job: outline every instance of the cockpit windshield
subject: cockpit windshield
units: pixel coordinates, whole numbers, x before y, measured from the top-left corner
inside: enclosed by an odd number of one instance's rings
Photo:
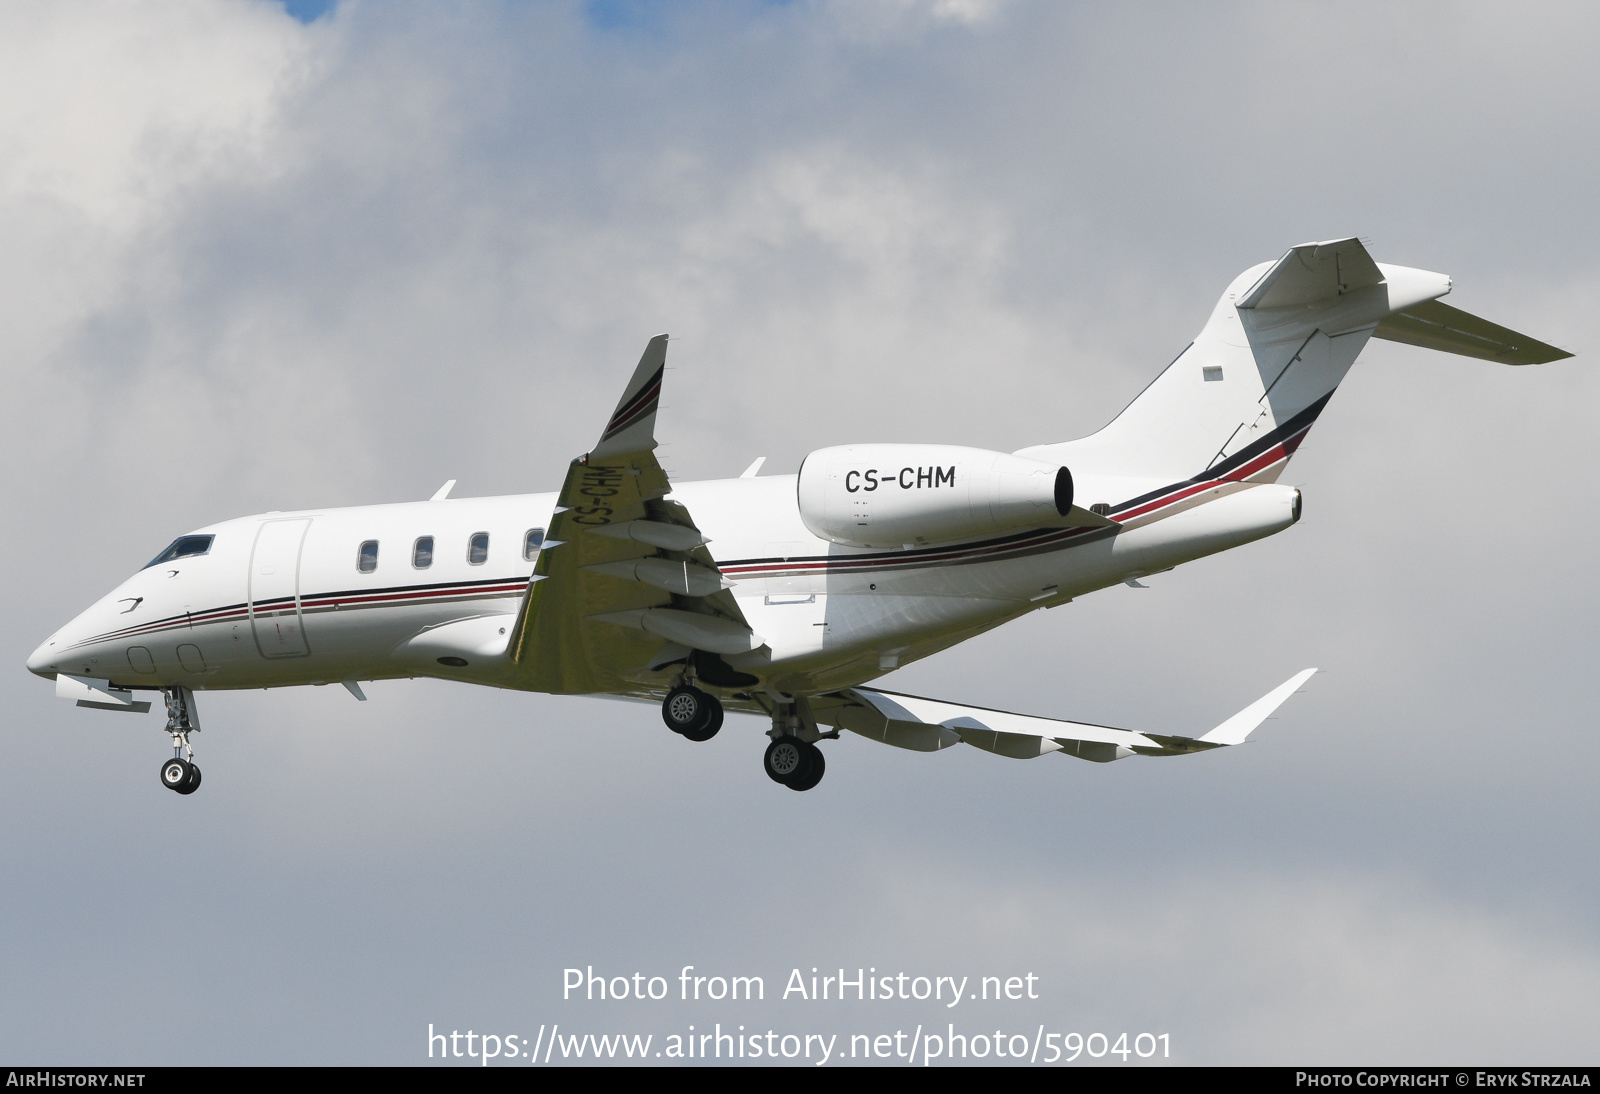
[[[214,539],[213,535],[192,535],[180,537],[148,563],[145,568],[179,559],[209,554]]]

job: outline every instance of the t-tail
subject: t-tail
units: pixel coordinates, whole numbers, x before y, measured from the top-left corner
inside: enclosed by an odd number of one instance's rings
[[[1298,245],[1278,260],[1248,269],[1227,288],[1200,334],[1118,417],[1097,433],[1076,441],[1024,449],[1017,455],[1069,464],[1075,473],[1140,481],[1161,491],[1161,484],[1275,482],[1367,342],[1376,337],[1507,364],[1539,364],[1573,355],[1439,302],[1453,287],[1445,274],[1374,262],[1358,238]]]

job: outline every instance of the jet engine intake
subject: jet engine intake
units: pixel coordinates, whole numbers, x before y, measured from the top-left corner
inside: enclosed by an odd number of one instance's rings
[[[1068,468],[998,452],[957,446],[878,444],[830,447],[813,452],[802,462],[797,485],[799,511],[806,526],[816,536],[841,544],[878,548],[940,543],[1019,528],[1055,524],[1072,509],[1073,481]]]

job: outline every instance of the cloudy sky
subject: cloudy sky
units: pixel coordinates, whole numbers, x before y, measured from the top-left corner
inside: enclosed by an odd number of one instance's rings
[[[686,1033],[687,1026],[871,1035],[954,1021],[977,1030],[1166,1033],[1179,1063],[1592,1062],[1600,1045],[1596,502],[1597,46],[1600,18],[1588,5],[1075,5],[969,0],[754,3],[471,3],[26,0],[0,7],[0,364],[7,511],[0,837],[0,1054],[15,1062],[426,1063],[426,1030]],[[157,786],[161,721],[74,709],[21,667],[36,644],[183,530],[255,511],[425,498],[450,477],[460,496],[552,489],[593,436],[647,337],[674,334],[660,438],[678,480],[735,475],[758,454],[786,473],[812,448],[855,441],[931,441],[1010,449],[1083,435],[1106,421],[1190,340],[1233,275],[1302,241],[1360,234],[1378,259],[1450,273],[1454,304],[1579,353],[1572,361],[1518,370],[1375,342],[1286,473],[1307,497],[1303,523],[1276,538],[1028,618],[886,678],[887,686],[989,706],[1198,734],[1305,666],[1324,669],[1246,748],[1162,762],[1009,761],[971,749],[917,756],[846,736],[817,791],[785,792],[760,774],[761,724],[741,718],[697,748],[669,734],[649,707],[411,682],[372,685],[365,705],[336,688],[202,696],[204,789],[183,799]],[[932,1004],[808,1005],[774,998],[793,967],[1038,977],[1040,999],[948,1012]],[[562,1002],[563,968],[671,976],[689,964],[709,974],[765,976],[769,1000],[749,1006]]]

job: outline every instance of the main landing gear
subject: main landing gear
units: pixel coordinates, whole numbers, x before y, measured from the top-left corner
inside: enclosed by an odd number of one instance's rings
[[[784,735],[772,740],[765,752],[763,763],[766,772],[771,779],[796,791],[810,790],[820,782],[825,772],[825,757],[816,745],[791,735]]]
[[[187,687],[175,686],[162,689],[168,713],[167,731],[172,737],[175,756],[161,765],[160,778],[163,785],[182,795],[192,794],[201,785],[201,772],[194,760],[194,752],[189,739],[190,733],[199,731],[193,694]]]
[[[774,695],[780,701],[776,707],[769,708],[772,712],[771,742],[765,751],[763,765],[768,776],[774,781],[797,792],[813,789],[823,778],[826,765],[824,755],[815,742],[820,739],[838,737],[837,730],[824,734],[820,731],[804,697],[785,697]]]
[[[773,781],[797,791],[809,790],[819,784],[825,772],[826,760],[815,742],[820,739],[837,737],[837,732],[820,733],[804,697],[786,697],[773,694],[778,703],[774,707],[762,702],[772,712],[773,726],[763,760],[764,770]],[[662,703],[662,717],[668,728],[692,741],[708,741],[720,730],[724,714],[722,704],[715,696],[696,687],[691,669],[677,677]]]
[[[668,728],[692,741],[703,742],[715,736],[722,726],[724,715],[722,705],[716,697],[697,688],[691,683],[681,683],[669,690],[662,707],[663,719]]]

